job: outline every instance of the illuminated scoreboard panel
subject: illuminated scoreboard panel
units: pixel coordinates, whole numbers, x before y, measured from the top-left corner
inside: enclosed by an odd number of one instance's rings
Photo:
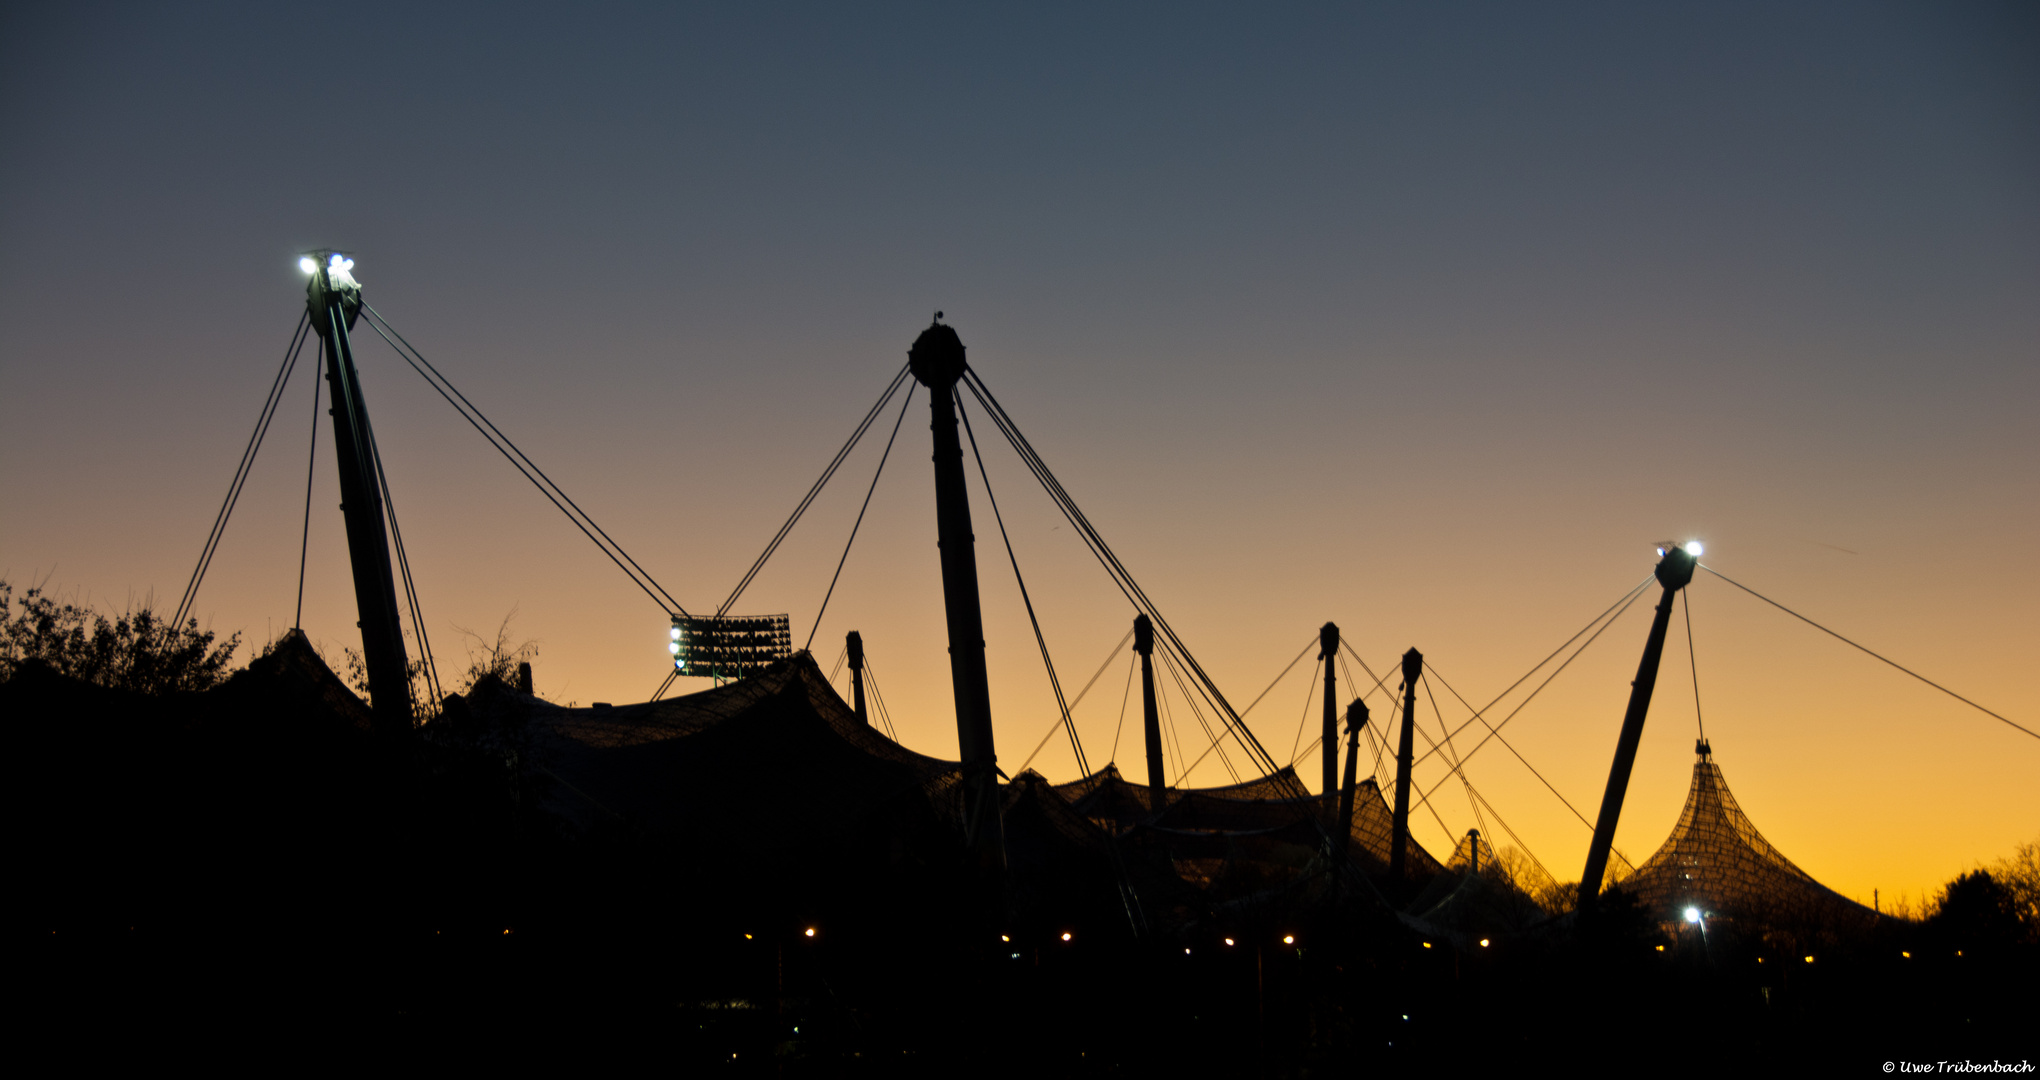
[[[781,614],[769,616],[673,617],[669,647],[677,674],[730,682],[759,672],[772,663],[791,656],[789,616]]]

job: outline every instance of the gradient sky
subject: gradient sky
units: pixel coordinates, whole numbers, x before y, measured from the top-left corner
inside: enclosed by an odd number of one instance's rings
[[[368,298],[691,609],[718,604],[890,377],[933,310],[945,310],[980,372],[1237,706],[1249,702],[1329,618],[1379,671],[1414,644],[1465,697],[1482,705],[1648,572],[1656,540],[1704,538],[1709,564],[2029,727],[2040,727],[2040,598],[2029,555],[2040,511],[2040,17],[2031,4],[1108,6],[101,5],[7,4],[0,37],[0,575],[96,604],[175,606],[303,303],[296,253],[320,245],[353,250]],[[1921,894],[2040,833],[2040,744],[1702,575],[1690,594],[1706,729],[1740,803],[1786,855],[1848,896]],[[463,628],[536,640],[538,690],[560,701],[642,701],[664,676],[664,617],[377,341],[358,341],[361,371],[442,669],[459,667]],[[923,396],[918,396],[813,649],[826,671],[850,628],[862,631],[903,742],[954,755]],[[311,402],[297,377],[197,604],[201,619],[258,644],[292,623]],[[1084,684],[1133,615],[1006,449],[986,445],[994,486],[1066,688]],[[1519,751],[1591,818],[1649,616],[1641,603],[1505,729]],[[982,491],[975,506],[1001,764],[1015,772],[1055,712]],[[1689,779],[1696,708],[1683,631],[1675,631],[1617,844],[1639,861],[1671,830]],[[804,640],[878,455],[867,442],[738,607],[788,614]],[[1508,754],[1489,746],[1467,774],[1559,878],[1577,878],[1590,831]],[[332,654],[357,641],[327,428],[320,433],[304,626]],[[1265,745],[1286,761],[1309,700],[1309,658],[1249,716]],[[1110,759],[1129,660],[1117,656],[1076,716],[1093,763]],[[1415,826],[1434,852],[1475,822],[1460,791]],[[1053,739],[1033,766],[1068,780],[1075,758]],[[1140,772],[1137,725],[1115,756]],[[1214,759],[1191,782],[1227,780]]]

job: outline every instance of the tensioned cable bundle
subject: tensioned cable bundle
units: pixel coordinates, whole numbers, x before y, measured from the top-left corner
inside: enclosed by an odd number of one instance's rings
[[[307,479],[305,508],[301,536],[300,570],[293,628],[302,630],[302,610],[309,541],[309,523],[311,512],[313,485],[315,477],[319,406],[323,384],[316,374],[313,379],[314,391],[310,444],[308,453]],[[321,361],[323,358],[323,342],[320,343]]]
[[[827,607],[868,508],[913,395],[914,387],[910,385],[898,418],[890,435],[847,541],[808,637],[803,646],[803,651],[808,651],[818,630]]]
[[[908,366],[903,364],[874,405],[868,411],[825,469],[738,583],[729,596],[717,609],[716,618],[725,615],[761,570],[858,443],[901,384],[909,379]]]
[[[870,714],[878,719],[885,729],[887,736],[895,742],[899,743],[899,736],[893,724],[876,676],[874,666],[867,653],[864,669],[865,681],[870,704]]]
[[[1390,692],[1385,694],[1387,710],[1386,718],[1378,723],[1370,722],[1364,730],[1373,750],[1373,775],[1379,787],[1387,783],[1382,774],[1381,761],[1389,746],[1385,733],[1377,741],[1375,733],[1376,728],[1391,729],[1400,716],[1403,702],[1399,696]],[[1372,698],[1376,693],[1386,691],[1385,680],[1389,673],[1399,670],[1398,666],[1392,666],[1379,675],[1374,672],[1348,640],[1341,639],[1340,650],[1361,666],[1363,672],[1374,679],[1372,686],[1359,698],[1364,701]],[[1348,682],[1354,682],[1349,673]]]
[[[758,574],[819,494],[854,449],[874,421],[882,412],[903,381],[908,378],[908,368],[903,365],[888,384],[879,399],[866,414],[814,484],[768,543],[763,551],[745,573],[730,595],[717,609],[714,617],[719,619],[727,613]],[[818,629],[836,581],[833,577],[804,648],[811,646],[814,634]],[[668,673],[648,700],[657,701],[678,677],[678,668]],[[865,499],[864,507],[867,508],[892,445],[890,437],[886,449]],[[839,576],[864,515],[862,507],[836,571]],[[688,615],[675,601],[672,607],[681,615]],[[895,438],[901,422],[897,420],[892,434]],[[903,402],[900,420],[904,418],[907,405]],[[909,401],[913,391],[909,388]],[[612,561],[617,555],[611,554]],[[646,587],[640,582],[640,588]]]
[[[1128,672],[1122,694],[1122,703],[1115,726],[1115,734],[1113,746],[1108,764],[1116,761],[1116,754],[1124,724],[1127,705],[1130,700],[1130,691],[1134,674],[1137,668],[1137,661],[1129,656],[1128,663]]]
[[[1489,740],[1499,741],[1507,749],[1591,831],[1593,824],[1538,770],[1505,738],[1500,735],[1499,725],[1489,723],[1484,716],[1485,712],[1506,696],[1590,630],[1594,630],[1594,637],[1613,623],[1642,592],[1652,578],[1646,578],[1613,605],[1594,617],[1587,625],[1541,661],[1489,703],[1486,709],[1474,709],[1435,668],[1435,664],[1427,661],[1426,679],[1433,674],[1437,674],[1440,683],[1446,686],[1450,694],[1469,710],[1472,717],[1465,723],[1445,731],[1445,743],[1434,742],[1420,727],[1415,729],[1430,745],[1430,749],[1412,761],[1412,768],[1443,748],[1451,761],[1450,739],[1476,721],[1488,729],[1489,735],[1468,754],[1451,762],[1447,775],[1429,790],[1419,792],[1415,806],[1430,809],[1435,818],[1438,812],[1429,805],[1430,795],[1457,775],[1467,787],[1470,797],[1477,800],[1507,829],[1507,825],[1493,809],[1492,805],[1470,785],[1462,770],[1467,759]],[[1375,676],[1374,685],[1364,697],[1369,697],[1376,691],[1382,689],[1386,674],[1376,676],[1370,665],[1346,642],[1341,642],[1342,652],[1350,654],[1368,675]],[[1506,724],[1560,672],[1580,654],[1576,652],[1555,670],[1521,703],[1501,723]],[[1385,738],[1375,747],[1375,768],[1378,784],[1382,759],[1388,743]],[[1391,716],[1389,724],[1392,728],[1400,702],[1399,696],[1391,695],[1389,700]],[[1519,845],[1536,862],[1535,854],[1518,840]],[[1579,651],[1583,651],[1594,640],[1591,636],[1586,643],[1581,645]],[[1477,808],[1474,813],[1477,819],[1482,816]],[[1441,729],[1445,728],[1440,714]],[[1433,704],[1434,712],[1437,708],[1434,698]],[[1349,683],[1352,678],[1348,672]]]
[[[1139,586],[1108,545],[976,373],[966,367],[960,383],[968,388],[1071,524],[1125,596],[1152,621],[1161,638],[1191,674],[1198,696],[1204,697],[1224,723],[1224,728],[1247,752],[1264,776],[1275,776],[1281,768],[1240,719],[1211,678],[1191,656],[1167,620]]]
[[[1164,661],[1163,666],[1205,734],[1210,748],[1217,753],[1221,763],[1235,784],[1242,782],[1242,777],[1223,750],[1223,729],[1215,734],[1183,678],[1182,669],[1187,666],[1187,658],[1179,655],[1176,646],[1166,640],[1161,640],[1159,652]],[[1190,770],[1186,769],[1177,777],[1176,784],[1180,786],[1189,776]],[[1308,797],[1299,780],[1295,785],[1300,797]],[[1264,771],[1263,776],[1274,775],[1269,771]]]
[[[1700,568],[1756,598],[1776,608],[1906,674],[2030,736],[2040,739],[2040,733],[2025,727],[1917,673],[1777,602],[1729,578],[1705,564],[1699,564]]]
[[[1487,812],[1510,838],[1515,842],[1515,846],[1526,855],[1543,875],[1545,880],[1541,884],[1547,887],[1558,884],[1558,880],[1536,854],[1513,829],[1486,798],[1476,789],[1469,789],[1473,798],[1486,808]],[[1626,869],[1630,866],[1625,857],[1620,864]]]
[[[172,629],[182,626],[190,614],[205,574],[223,536],[226,525],[245,485],[262,442],[297,362],[309,330],[309,311],[301,315],[292,339],[266,398],[257,423],[238,465],[226,496],[210,531],[199,559],[169,623]]]
[[[364,303],[361,310],[369,316],[370,326],[473,427],[519,471],[643,591],[668,614],[688,615],[685,609],[609,536],[600,526],[437,369],[370,306]]]
[[[1065,698],[1029,595],[999,509],[961,397],[952,390],[952,394],[978,466],[986,494],[995,516],[1021,595],[1056,700],[1063,725],[1068,735],[1081,776],[1088,776],[1092,772],[1076,731],[1070,710],[1071,706]]]
[[[1423,792],[1422,798],[1426,800],[1441,786],[1452,778],[1464,764],[1489,742],[1498,738],[1501,727],[1505,726],[1532,701],[1628,609],[1644,592],[1652,578],[1646,578],[1622,601],[1588,624],[1588,629],[1593,629],[1593,634],[1587,637],[1572,654],[1561,663],[1505,717],[1498,723],[1489,726],[1489,734],[1455,764],[1444,778]],[[1583,629],[1565,644],[1507,689],[1485,708],[1477,712],[1474,717],[1454,731],[1463,730],[1477,720],[1486,725],[1484,713],[1533,674],[1588,630]],[[1411,764],[1413,768],[1437,751],[1435,746]],[[1595,623],[1599,623],[1598,629],[1594,629]]]
[[[1310,680],[1306,687],[1306,693],[1296,734],[1293,738],[1290,765],[1293,768],[1297,766],[1302,757],[1311,753],[1322,740],[1321,734],[1309,747],[1299,751],[1301,745],[1301,735],[1307,726],[1311,710],[1310,706],[1316,700],[1318,679],[1326,659],[1321,655]]]
[[[1482,801],[1477,795],[1470,779],[1462,769],[1458,774],[1468,798],[1471,811],[1478,827],[1485,832],[1490,828],[1481,811]],[[1420,677],[1420,682],[1430,703],[1434,716],[1438,717],[1441,729],[1445,728],[1443,715],[1430,684],[1430,674],[1427,670]],[[1457,762],[1456,750],[1447,731],[1444,742],[1444,747],[1448,759]]]
[[[1170,697],[1165,690],[1166,683],[1160,683],[1158,687],[1156,698],[1159,723],[1163,734],[1165,763],[1168,759],[1180,763],[1187,757],[1182,750],[1179,727],[1175,722],[1175,714],[1169,702]],[[1189,769],[1180,769],[1175,784],[1180,785],[1183,777],[1189,774]],[[1160,666],[1163,672],[1167,673],[1166,650],[1161,650],[1162,660]]]
[[[444,694],[436,670],[436,663],[431,649],[423,615],[386,474],[372,428],[363,415],[369,451],[387,520],[414,631],[419,641],[424,674],[434,705],[444,699]]]
[[[648,702],[658,702],[670,686],[680,675],[677,667],[666,673],[658,688],[647,698]]]
[[[1424,794],[1410,808],[1413,812],[1418,808],[1424,809],[1431,813],[1435,821],[1448,838],[1454,835],[1450,827],[1445,824],[1437,809],[1429,803],[1428,793]],[[1426,755],[1444,749],[1450,743],[1442,743],[1434,739],[1419,725],[1411,722],[1411,729],[1413,733],[1422,738],[1431,749]],[[1371,669],[1367,668],[1363,660],[1362,667],[1367,673],[1373,675]],[[1445,726],[1441,715],[1439,719],[1441,732]],[[1458,774],[1456,764],[1453,772],[1448,774],[1448,779],[1453,775]],[[1435,699],[1433,705],[1433,713],[1437,715]],[[1380,679],[1376,679],[1379,686]],[[1411,768],[1414,769],[1414,761]],[[1449,741],[1449,733],[1447,737]]]
[[[1312,646],[1319,644],[1320,637],[1313,633],[1304,646],[1292,660],[1245,709],[1241,710],[1242,717],[1252,712],[1259,703],[1309,652]]]
[[[1251,712],[1300,661],[1314,647],[1318,646],[1320,638],[1314,633],[1299,653],[1267,687],[1239,714],[1241,718]],[[1217,748],[1217,742],[1206,747],[1204,752],[1183,771],[1186,776]]]
[[[1069,703],[1069,708],[1074,711],[1112,662],[1133,638],[1133,630],[1129,629],[1119,642],[1113,647],[1092,677]],[[1020,771],[1024,771],[1062,725],[1061,718],[1052,723],[1029,757],[1022,763]],[[1117,737],[1115,733],[1114,753],[1116,757]],[[1123,723],[1124,704],[1123,700],[1121,718]]]
[[[1495,737],[1509,751],[1591,831],[1594,823],[1583,814],[1510,743],[1493,727],[1488,727]],[[1437,670],[1428,657],[1426,676],[1437,675],[1439,682],[1447,687],[1449,693],[1471,712],[1473,708]]]
[[[1689,668],[1693,689],[1696,717],[1697,736],[1702,742],[1706,741],[1697,670],[1697,653],[1693,635],[1690,607],[1691,588],[1680,590],[1681,611],[1684,617],[1689,654]]]
[[[1631,606],[1654,578],[1648,575],[1626,594],[1528,671],[1452,732],[1456,734],[1476,722],[1486,723],[1484,714],[1591,630],[1592,635],[1562,663],[1499,723],[1490,726],[1491,734],[1465,756],[1470,758],[1505,725],[1526,706]],[[1427,759],[1435,749],[1414,760],[1411,767]]]
[[[1358,873],[1349,845],[1332,840],[1321,814],[1311,810],[1317,803],[1292,771],[1280,767],[1185,646],[1171,625],[1145,593],[975,371],[966,367],[959,382],[973,395],[1120,590],[1155,627],[1164,668],[1210,740],[1207,750],[1187,769],[1179,769],[1176,782],[1179,786],[1202,759],[1215,751],[1237,784],[1240,776],[1221,747],[1228,735],[1245,751],[1262,777],[1274,780],[1283,793],[1282,799],[1296,808],[1300,821],[1318,833],[1330,858],[1312,863],[1319,873],[1336,873],[1341,866]],[[1175,747],[1175,761],[1185,760],[1165,695],[1157,694],[1165,740]],[[1220,731],[1213,732],[1197,701],[1201,696],[1220,721]],[[1362,875],[1371,892],[1380,900],[1379,890]]]

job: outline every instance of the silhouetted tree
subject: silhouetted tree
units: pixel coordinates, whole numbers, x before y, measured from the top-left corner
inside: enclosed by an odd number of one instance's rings
[[[1994,862],[1988,868],[1992,876],[2011,893],[2014,909],[2023,924],[2023,939],[2027,944],[2040,945],[2040,839],[2017,844],[2012,855]]]
[[[101,686],[150,694],[203,690],[222,683],[230,672],[229,664],[241,641],[238,632],[217,645],[213,631],[200,629],[195,618],[180,628],[159,617],[147,604],[111,620],[77,604],[59,603],[40,587],[27,588],[16,605],[12,584],[0,580],[0,682],[10,679],[24,664],[43,663],[63,675]]]
[[[514,686],[519,665],[538,656],[537,642],[529,640],[513,645],[510,626],[515,614],[514,608],[500,624],[493,641],[466,627],[454,627],[468,639],[466,671],[448,688],[453,694],[465,695],[487,680],[495,680],[507,687]],[[414,708],[420,724],[435,722],[444,706],[444,701],[434,700],[427,677],[426,663],[422,656],[412,656],[406,661]],[[364,701],[372,702],[364,658],[357,649],[343,646],[341,662],[335,670]]]
[[[1960,874],[1946,885],[1937,900],[1936,909],[1927,921],[1929,929],[1951,946],[1964,949],[2003,949],[2017,943],[2026,931],[2015,894],[1985,869]]]
[[[457,692],[466,694],[486,678],[493,678],[509,686],[515,686],[519,665],[535,659],[538,654],[537,642],[529,640],[512,645],[511,623],[516,613],[514,607],[502,621],[492,641],[466,627],[456,627],[468,640],[468,667],[458,683]]]

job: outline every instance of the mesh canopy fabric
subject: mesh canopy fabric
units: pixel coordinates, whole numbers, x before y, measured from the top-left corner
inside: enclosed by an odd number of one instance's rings
[[[749,678],[681,698],[602,708],[562,708],[494,683],[469,695],[471,709],[528,733],[529,762],[551,781],[545,803],[574,832],[616,822],[739,866],[783,864],[819,850],[897,850],[902,842],[953,846],[962,833],[961,765],[911,752],[861,721],[804,652]],[[1325,828],[1335,823],[1339,798],[1309,794],[1292,769],[1230,786],[1169,790],[1160,815],[1151,806],[1151,792],[1108,767],[1060,786],[1028,770],[1000,788],[1012,885],[1019,893],[1047,897],[1085,888],[1111,899],[1124,892],[1128,910],[1152,903],[1161,911],[1184,912],[1251,896],[1272,896],[1322,876],[1326,864]],[[1358,784],[1347,851],[1363,869],[1384,873],[1389,860],[1392,815],[1372,779]],[[1412,839],[1406,860],[1413,880],[1438,875],[1442,865]],[[950,840],[914,825],[925,821]]]
[[[1767,925],[1836,927],[1875,921],[1876,913],[1826,888],[1784,856],[1766,840],[1739,807],[1704,741],[1699,747],[1688,798],[1670,838],[1621,885],[1637,896],[1646,909],[1672,921],[1690,906],[1709,913]]]
[[[752,677],[684,697],[633,705],[586,709],[561,707],[497,686],[475,695],[478,712],[519,712],[530,733],[535,760],[561,787],[550,808],[579,827],[603,818],[627,819],[656,828],[712,820],[724,834],[833,833],[908,794],[918,795],[939,818],[960,820],[961,765],[909,751],[858,720],[805,653]]]
[[[1455,872],[1466,872],[1477,867],[1481,873],[1493,873],[1499,865],[1496,853],[1485,838],[1470,834],[1458,840],[1453,852],[1446,862],[1446,867]]]
[[[1118,835],[1143,825],[1166,836],[1181,870],[1192,879],[1210,881],[1217,875],[1214,860],[1272,860],[1287,865],[1307,857],[1322,845],[1318,822],[1331,822],[1336,815],[1338,796],[1310,795],[1290,766],[1259,779],[1210,788],[1167,789],[1165,811],[1156,817],[1151,810],[1152,793],[1148,785],[1128,783],[1113,764],[1095,773],[1053,788],[1078,811]],[[1386,871],[1392,846],[1393,815],[1373,779],[1357,783],[1348,850],[1373,872]],[[1435,875],[1443,867],[1412,837],[1405,852],[1409,875],[1419,878]]]

